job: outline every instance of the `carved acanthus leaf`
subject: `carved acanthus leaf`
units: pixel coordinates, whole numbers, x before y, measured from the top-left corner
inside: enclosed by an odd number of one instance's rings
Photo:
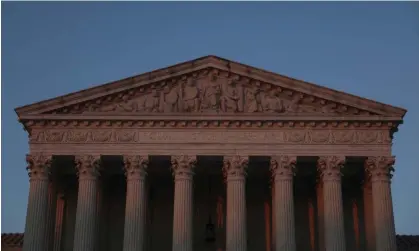
[[[178,156],[172,156],[171,159],[171,166],[175,179],[191,179],[194,173],[193,171],[197,163],[197,161],[196,156],[180,155]]]
[[[48,156],[41,154],[30,154],[26,155],[26,161],[28,165],[26,169],[27,169],[30,180],[48,180],[51,171],[52,157],[53,156],[48,155]]]
[[[246,170],[248,166],[249,161],[247,156],[233,155],[235,156],[224,156],[223,165],[223,169],[224,177],[228,179],[231,178],[243,178],[246,174]]]
[[[371,156],[373,157],[368,157],[365,162],[365,169],[370,177],[372,182],[379,181],[383,181],[388,182],[391,180],[392,176],[392,172],[394,172],[394,168],[395,158],[394,156]]]
[[[100,172],[101,162],[100,156],[94,155],[78,155],[80,156],[75,156],[75,161],[77,173],[79,180],[94,179],[98,178],[100,176]]]
[[[284,155],[282,156],[275,156],[271,158],[270,165],[271,172],[274,179],[287,179],[292,178],[295,173],[296,165],[296,157],[294,156],[290,156]]]
[[[145,177],[147,173],[146,171],[149,163],[148,156],[143,156],[137,155],[129,156],[125,155],[123,158],[124,164],[124,168],[125,174],[128,180],[133,179],[138,179],[143,178]]]
[[[340,180],[340,179],[342,175],[341,170],[343,167],[345,163],[345,157],[343,156],[320,156],[317,163],[317,168],[321,177],[323,181],[331,181]]]

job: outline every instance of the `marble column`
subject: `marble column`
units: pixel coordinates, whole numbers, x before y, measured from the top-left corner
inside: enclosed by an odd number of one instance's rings
[[[145,183],[146,171],[148,164],[148,157],[135,155],[136,156],[124,156],[124,167],[127,183],[125,219],[123,246],[123,251],[141,251],[145,250],[146,205],[146,188]]]
[[[52,251],[54,243],[55,221],[56,216],[57,194],[57,186],[58,184],[56,175],[51,175],[49,186],[48,204],[47,225],[48,227],[46,237],[47,248],[46,251]]]
[[[341,156],[321,156],[318,160],[318,168],[323,186],[324,226],[325,243],[324,243],[326,251],[345,251],[346,249],[344,227],[344,220],[343,205],[341,181],[341,169],[345,162],[345,157]]]
[[[60,251],[61,249],[61,243],[63,228],[63,219],[65,204],[64,194],[60,192],[57,196],[56,211],[56,215],[54,237],[54,246],[53,250],[56,251]]]
[[[324,213],[323,184],[321,180],[317,180],[316,187],[317,210],[317,217],[318,241],[319,251],[324,251],[325,247],[324,242],[325,244],[324,225],[325,220],[324,217]]]
[[[378,156],[366,158],[365,167],[370,175],[372,188],[372,199],[375,230],[376,249],[380,251],[397,251],[396,241],[396,237],[394,221],[393,209],[391,191],[391,180],[394,162],[395,162],[395,158],[391,156]]]
[[[95,250],[96,238],[96,225],[97,195],[97,183],[100,176],[99,168],[100,166],[100,156],[86,155],[81,156],[76,156],[75,160],[79,182],[78,187],[78,193],[76,214],[75,231],[73,250],[76,251],[90,251]]]
[[[246,171],[248,164],[248,157],[240,156],[224,156],[223,171],[226,179],[227,187],[227,204],[226,247],[226,251],[247,251],[247,241],[246,196],[245,187],[246,175]]]
[[[41,154],[31,154],[26,156],[26,160],[28,164],[27,168],[30,182],[30,186],[27,211],[23,247],[22,251],[46,251],[48,246],[46,239],[48,232],[48,227],[47,222],[49,199],[48,201],[49,191],[49,176],[51,165],[52,156],[45,156]]]
[[[272,177],[270,182],[271,188],[271,217],[272,225],[271,236],[272,236],[271,243],[271,250],[275,250],[276,248],[276,244],[275,235],[276,237],[275,225],[276,217],[274,199],[275,201],[275,182],[274,177]]]
[[[171,156],[171,167],[173,172],[175,184],[174,199],[173,231],[172,247],[172,251],[192,251],[193,245],[193,201],[193,170],[196,165],[196,156],[187,156],[184,155],[180,156]]]
[[[97,195],[96,213],[95,234],[96,241],[95,246],[96,251],[101,251],[102,249],[101,245],[102,245],[101,235],[104,228],[100,227],[103,221],[103,204],[104,206],[103,199],[103,184],[104,186],[103,176],[101,176],[101,178],[97,181],[96,186],[97,184],[97,191],[96,189]]]
[[[375,229],[373,209],[372,200],[372,187],[370,178],[368,173],[366,173],[366,178],[363,185],[363,193],[364,211],[365,233],[366,247],[366,251],[376,251],[375,244]]]
[[[295,234],[294,202],[293,191],[293,180],[296,163],[296,157],[292,156],[274,156],[271,160],[270,166],[272,174],[274,178],[275,196],[273,199],[273,206],[275,213],[275,236],[274,236],[276,245],[275,248],[276,251],[296,251]]]

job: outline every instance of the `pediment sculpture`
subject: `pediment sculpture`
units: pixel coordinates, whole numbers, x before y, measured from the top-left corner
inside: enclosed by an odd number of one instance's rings
[[[198,72],[132,89],[122,94],[111,96],[85,104],[84,108],[68,109],[68,113],[107,113],[130,114],[174,113],[216,114],[223,113],[227,114],[238,113],[291,114],[308,113],[338,115],[346,115],[369,114],[368,112],[320,99],[291,90],[284,89],[279,86],[254,80],[236,75],[232,75],[227,72],[213,71],[207,69]]]

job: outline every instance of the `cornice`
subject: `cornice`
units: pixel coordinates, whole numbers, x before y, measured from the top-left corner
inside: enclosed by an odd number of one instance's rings
[[[80,129],[88,128],[93,129],[110,129],[151,128],[160,129],[164,128],[181,129],[195,128],[208,129],[224,128],[239,129],[241,128],[246,129],[277,130],[284,129],[296,129],[315,130],[320,129],[325,130],[330,129],[373,130],[381,130],[390,131],[391,134],[397,130],[397,124],[391,121],[383,122],[382,120],[348,121],[342,121],[338,119],[328,121],[314,118],[311,119],[306,117],[300,120],[296,120],[292,118],[278,120],[274,118],[268,119],[249,118],[241,120],[237,118],[189,118],[185,119],[175,118],[143,118],[141,119],[129,117],[131,118],[125,118],[111,119],[107,118],[99,119],[61,119],[39,120],[27,120],[23,123],[30,134],[32,130],[47,130],[56,128]]]
[[[17,112],[20,118],[25,114],[40,113],[71,105],[89,100],[94,99],[150,84],[154,83],[206,68],[213,68],[235,74],[258,81],[262,81],[276,86],[293,90],[304,94],[311,95],[349,106],[370,111],[379,114],[390,114],[397,117],[401,121],[406,112],[405,109],[399,108],[338,91],[280,75],[253,67],[238,63],[214,56],[208,56],[194,60],[129,78],[84,90],[52,99],[39,102],[34,104],[16,108]]]

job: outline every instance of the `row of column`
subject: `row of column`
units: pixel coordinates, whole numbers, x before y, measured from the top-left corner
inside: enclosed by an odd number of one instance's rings
[[[49,193],[51,157],[40,155],[27,155],[30,184],[29,200],[26,221],[23,251],[49,251],[48,240],[52,234],[48,226]],[[86,156],[76,156],[75,160],[79,181],[74,244],[74,251],[87,251],[96,250],[98,226],[97,222],[98,184],[100,173],[100,156],[84,155]],[[275,194],[272,199],[274,214],[273,224],[276,251],[296,251],[293,187],[293,177],[295,173],[296,156],[283,156],[272,156],[270,165],[273,177]],[[341,169],[346,161],[344,156],[321,156],[318,160],[318,169],[323,187],[324,228],[324,245],[326,251],[346,251],[341,183]],[[367,157],[365,167],[372,185],[373,208],[376,242],[376,249],[382,251],[396,251],[395,231],[390,187],[391,173],[394,163],[394,157],[384,156]],[[124,167],[127,180],[127,191],[123,247],[123,251],[144,251],[146,214],[145,181],[148,164],[148,156],[137,156],[124,156]],[[226,251],[247,251],[246,203],[245,186],[248,156],[224,156],[223,170],[227,186],[227,207]],[[175,184],[172,251],[192,251],[193,219],[192,187],[196,156],[172,156],[171,163]]]

